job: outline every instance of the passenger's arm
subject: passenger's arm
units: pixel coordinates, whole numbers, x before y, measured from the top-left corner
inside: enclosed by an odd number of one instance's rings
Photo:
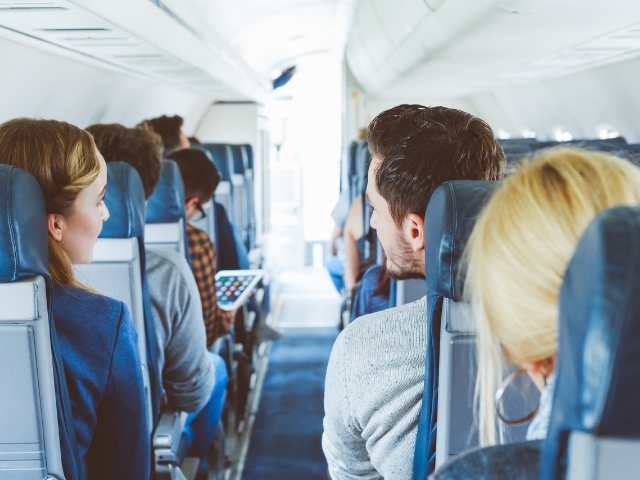
[[[357,197],[353,202],[346,221],[344,229],[345,263],[345,271],[344,278],[348,292],[356,285],[362,264],[358,243],[358,239],[363,235],[362,229],[363,205],[361,197]]]
[[[168,293],[167,297],[172,298],[174,303],[170,307],[171,332],[166,340],[163,379],[164,386],[168,401],[171,408],[190,412],[197,411],[208,402],[215,379],[215,373],[209,359],[206,347],[206,337],[198,291],[193,278],[185,269],[176,269],[176,275],[180,275],[175,284],[176,291]]]
[[[376,472],[370,462],[365,441],[362,437],[352,412],[352,403],[357,400],[349,397],[347,371],[349,366],[345,360],[344,336],[340,335],[334,345],[327,369],[324,400],[325,414],[323,425],[322,447],[328,464],[329,473],[332,480],[380,480],[381,476]]]
[[[94,439],[93,454],[102,456],[101,461],[97,462],[101,467],[101,472],[91,472],[91,478],[133,480],[150,479],[150,429],[147,422],[146,402],[137,347],[137,336],[126,306],[122,302],[117,334],[105,391],[99,410],[99,423]]]

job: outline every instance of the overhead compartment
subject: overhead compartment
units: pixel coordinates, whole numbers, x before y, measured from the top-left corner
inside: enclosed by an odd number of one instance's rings
[[[379,94],[398,77],[437,54],[439,50],[447,46],[490,11],[499,0],[475,0],[471,2],[467,0],[398,0],[391,2],[384,0],[372,0],[359,3],[355,13],[353,24],[346,51],[348,65],[359,82],[367,92],[374,95]]]

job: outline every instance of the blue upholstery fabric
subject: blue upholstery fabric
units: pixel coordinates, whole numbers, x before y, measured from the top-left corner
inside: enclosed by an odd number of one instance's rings
[[[100,238],[142,238],[144,234],[145,208],[145,199],[143,186],[137,171],[128,164],[123,162],[110,162],[107,167],[108,173],[108,186],[105,197],[105,202],[109,210],[110,216],[108,220],[104,225]]]
[[[540,455],[541,441],[532,441],[475,449],[463,453],[442,465],[433,475],[432,480],[465,480],[469,479],[480,480],[506,479],[533,480],[538,479],[538,468]]]
[[[241,146],[245,149],[246,155],[246,160],[245,169],[252,170],[253,170],[254,166],[254,157],[253,148],[251,144],[244,144]]]
[[[459,302],[462,298],[462,277],[459,263],[478,215],[497,186],[498,182],[476,181],[452,181],[443,183],[432,195],[427,207],[425,217],[425,256],[427,287],[427,337],[428,347],[425,359],[425,381],[416,444],[414,463],[414,480],[425,480],[433,470],[435,465],[435,453],[437,418],[441,318],[443,298],[448,298]]]
[[[159,181],[155,189],[152,194],[148,199],[146,209],[146,223],[172,223],[177,222],[181,219],[184,220],[185,214],[184,210],[185,196],[184,185],[179,168],[175,162],[171,160],[165,159],[162,163],[162,167]]]
[[[234,174],[244,175],[245,171],[245,167],[244,158],[241,145],[231,145],[233,171]]]
[[[155,324],[147,285],[144,240],[145,201],[143,185],[136,170],[128,164],[123,162],[110,162],[107,166],[108,176],[107,191],[105,197],[105,202],[110,214],[108,221],[104,225],[101,234],[101,238],[137,238],[138,240],[145,326],[145,341],[151,390],[152,410],[152,416],[154,423],[159,419],[160,403],[162,392],[162,382],[161,373],[158,368],[159,348],[156,335]]]
[[[356,294],[355,303],[351,316],[352,321],[363,315],[377,312],[385,309],[390,308],[389,297],[389,292],[383,293],[379,293],[380,276],[383,272],[383,267],[380,265],[372,265],[364,274],[360,282],[360,285]]]
[[[636,241],[640,236],[640,208],[618,207],[604,212],[593,221],[581,239],[566,272],[560,296],[559,351],[556,361],[557,377],[548,436],[543,448],[540,479],[564,479],[569,433],[574,430],[610,437],[640,437],[640,389],[637,384],[640,373],[640,253]]]
[[[213,160],[215,165],[220,173],[222,181],[230,181],[231,173],[229,169],[228,154],[228,150],[225,144],[208,143],[203,145],[206,148]]]
[[[216,227],[216,235],[215,244],[218,256],[218,270],[235,270],[240,268],[240,261],[238,256],[236,235],[226,213],[224,206],[217,202],[214,202]]]
[[[0,225],[0,282],[11,282],[27,277],[37,275],[48,276],[48,242],[47,223],[43,197],[37,181],[27,172],[16,167],[0,165],[0,211],[2,216]]]
[[[479,213],[490,196],[499,184],[495,182],[479,181],[453,181],[444,183],[433,194],[429,202],[425,216],[426,274],[428,289],[437,294],[459,302],[462,298],[462,283],[464,279],[460,274],[460,263],[465,247]]]
[[[23,170],[12,166],[0,165],[0,283],[10,282],[38,275],[43,276],[47,282],[51,346],[56,394],[56,403],[62,463],[66,475],[73,479],[82,479],[76,443],[68,388],[59,345],[55,319],[51,312],[51,295],[52,285],[48,270],[48,237],[46,213],[43,196],[38,183],[30,174]]]

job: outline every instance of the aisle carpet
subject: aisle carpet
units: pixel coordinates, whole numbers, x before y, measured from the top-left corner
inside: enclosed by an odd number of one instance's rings
[[[321,448],[324,378],[331,347],[337,334],[337,328],[289,328],[284,331],[285,336],[273,344],[258,413],[254,426],[243,476],[244,480],[324,480],[328,478],[324,456]]]

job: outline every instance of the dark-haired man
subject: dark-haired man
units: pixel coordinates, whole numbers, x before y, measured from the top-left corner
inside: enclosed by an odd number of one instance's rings
[[[169,408],[190,412],[183,433],[182,444],[188,456],[201,458],[200,468],[207,469],[207,455],[214,439],[214,433],[219,424],[222,409],[226,395],[228,375],[224,360],[219,356],[208,352],[201,304],[196,283],[184,256],[169,250],[146,250],[146,269],[151,305],[156,323],[156,336],[159,343],[159,368],[162,373],[164,390]],[[94,137],[97,146],[107,162],[124,161],[136,169],[142,180],[146,199],[150,196],[159,180],[164,149],[160,137],[145,124],[135,128],[127,128],[119,124],[98,124],[86,128]]]
[[[207,233],[187,222],[187,234],[192,267],[202,302],[203,314],[207,335],[207,345],[211,346],[216,339],[230,331],[233,326],[235,313],[222,310],[218,307],[215,284],[215,277],[217,266],[217,254],[212,242]],[[185,213],[187,220],[192,220],[203,213],[202,206],[211,199],[221,177],[217,169],[202,150],[189,148],[174,151],[169,156],[179,167],[185,186]]]
[[[339,336],[334,345],[326,375],[324,432],[322,442],[332,479],[382,479],[411,480],[416,436],[424,382],[426,297],[415,302],[362,317],[348,326]],[[378,115],[369,125],[369,144],[372,160],[368,173],[367,199],[373,210],[371,225],[376,231],[386,255],[386,266],[390,275],[400,279],[424,277],[424,209],[433,191],[444,181],[467,179],[496,180],[501,177],[504,164],[504,155],[489,126],[482,120],[462,111],[441,107],[426,107],[419,105],[400,105]]]

